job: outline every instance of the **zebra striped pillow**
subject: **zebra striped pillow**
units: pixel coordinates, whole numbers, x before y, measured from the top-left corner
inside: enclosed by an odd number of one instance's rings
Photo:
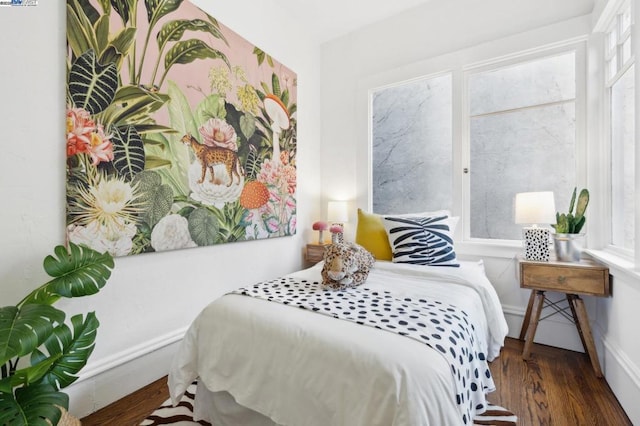
[[[422,265],[459,267],[453,245],[452,230],[454,218],[446,216],[420,217],[409,217],[385,216],[383,221],[393,253],[392,259],[393,263],[406,263]]]

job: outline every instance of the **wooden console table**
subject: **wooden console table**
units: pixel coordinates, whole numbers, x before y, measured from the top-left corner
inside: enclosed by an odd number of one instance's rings
[[[609,271],[607,267],[594,261],[566,262],[552,261],[548,262],[530,261],[518,258],[520,273],[520,287],[532,290],[520,333],[520,339],[525,341],[522,359],[529,360],[533,342],[543,306],[549,307],[556,311],[549,315],[560,314],[573,321],[576,326],[584,348],[588,355],[597,377],[603,377],[594,342],[587,313],[581,295],[588,295],[604,297],[610,295],[610,288]],[[562,308],[557,303],[549,302],[545,297],[545,291],[561,292],[565,294],[568,306]],[[571,316],[566,312],[567,308],[571,310]]]

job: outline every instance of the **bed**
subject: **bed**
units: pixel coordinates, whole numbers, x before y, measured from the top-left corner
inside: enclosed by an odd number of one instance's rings
[[[356,306],[356,320],[337,318],[334,311],[323,312],[323,306],[338,302],[331,300],[314,304],[319,308],[309,309],[294,303],[277,303],[273,300],[248,296],[251,286],[232,294],[228,294],[214,301],[200,313],[188,330],[173,362],[169,376],[169,390],[175,404],[195,378],[198,382],[193,418],[206,420],[216,425],[274,425],[315,426],[338,425],[360,426],[381,425],[448,425],[471,424],[467,416],[474,417],[485,409],[484,395],[493,390],[493,382],[477,364],[460,368],[480,378],[483,385],[463,421],[460,400],[460,377],[456,378],[456,368],[435,346],[387,328],[384,323],[371,319],[378,315],[384,319],[385,311],[363,313],[372,307]],[[459,261],[460,267],[426,266],[377,261],[355,297],[361,300],[363,294],[384,295],[409,308],[417,300],[444,307],[452,306],[459,309],[472,326],[474,350],[458,357],[461,365],[471,358],[477,363],[485,363],[498,356],[507,332],[507,325],[496,293],[486,276],[482,262]],[[269,282],[288,287],[304,285],[310,288],[321,281],[322,262],[312,267]],[[415,309],[408,309],[398,318],[403,322]]]

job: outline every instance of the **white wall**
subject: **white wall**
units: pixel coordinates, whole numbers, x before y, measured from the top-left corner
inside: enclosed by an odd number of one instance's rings
[[[588,78],[597,80],[584,85],[592,91],[586,94],[588,129],[581,129],[579,136],[587,139],[587,155],[581,157],[585,162],[580,180],[600,191],[603,165],[599,154],[602,93],[597,79],[599,63],[592,55],[600,51],[590,46],[600,38],[589,34],[597,18],[590,15],[595,4],[597,13],[601,12],[606,1],[506,0],[491,0],[480,2],[465,0],[453,0],[445,2],[431,2],[323,45],[322,52],[323,101],[322,106],[322,176],[323,198],[343,197],[353,200],[353,204],[366,209],[370,206],[369,191],[368,90],[394,82],[451,69],[463,59],[468,64],[578,37],[588,41]],[[637,309],[640,295],[639,276],[614,268],[612,263],[613,298],[585,298],[592,323],[602,366],[608,382],[634,423],[640,424],[640,413],[635,401],[640,400],[640,350],[632,328],[640,319]],[[529,293],[519,288],[514,256],[522,250],[519,246],[496,246],[456,242],[457,249],[465,259],[484,259],[488,275],[498,291],[510,328],[510,336],[518,337]],[[574,326],[561,318],[554,317],[539,323],[536,342],[582,351],[582,346]],[[461,153],[454,152],[454,170],[462,170]],[[460,137],[460,123],[454,119],[454,140]],[[602,241],[601,230],[593,229],[596,245]],[[602,211],[602,207],[594,204],[592,213],[596,218]],[[459,201],[454,205],[454,213],[461,213],[463,203]],[[454,176],[455,188],[462,187],[461,176]],[[455,194],[458,201],[464,194]]]
[[[292,271],[301,267],[303,245],[312,239],[310,223],[320,215],[320,169],[316,159],[319,155],[320,111],[319,49],[305,39],[304,31],[272,1],[257,2],[250,7],[232,0],[193,1],[221,22],[295,71],[298,76],[298,234],[293,237],[229,244],[204,248],[117,258],[111,279],[100,293],[91,297],[58,303],[70,314],[95,310],[100,321],[96,348],[79,382],[66,389],[71,397],[71,412],[83,416],[166,374],[175,345],[194,317],[205,304],[233,288]],[[34,7],[0,7],[0,58],[0,141],[4,150],[0,160],[0,197],[4,206],[0,226],[0,306],[16,303],[29,291],[47,280],[41,261],[56,245],[64,243],[65,209],[65,145],[64,128],[65,106],[65,2],[48,0]]]

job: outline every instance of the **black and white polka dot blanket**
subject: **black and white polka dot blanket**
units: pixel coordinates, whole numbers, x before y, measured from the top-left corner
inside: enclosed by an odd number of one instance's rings
[[[475,336],[475,327],[468,319],[468,314],[453,305],[423,298],[411,297],[397,297],[387,290],[372,290],[364,286],[338,291],[323,290],[319,282],[295,277],[285,277],[234,290],[232,293],[249,296],[308,310],[399,334],[422,342],[442,355],[450,365],[456,388],[455,398],[464,424],[470,424],[475,415],[482,413],[486,408],[485,394],[496,389],[488,366],[485,354],[481,351]]]

